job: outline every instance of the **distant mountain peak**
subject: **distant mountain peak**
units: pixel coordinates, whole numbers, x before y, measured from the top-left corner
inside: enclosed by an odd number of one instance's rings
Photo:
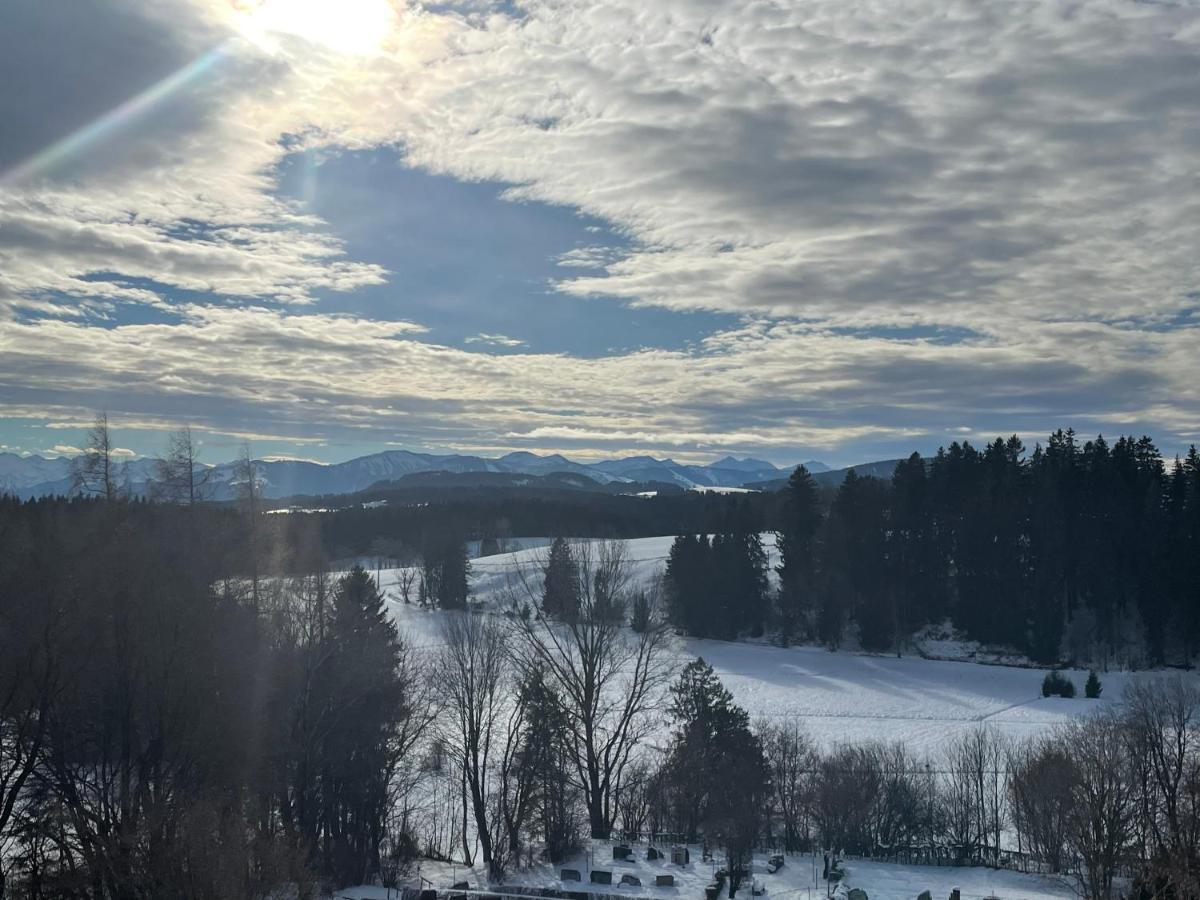
[[[709,465],[708,468],[727,469],[734,469],[742,471],[763,472],[777,471],[778,467],[769,462],[748,457],[741,459],[729,455]]]
[[[270,457],[254,460],[257,477],[262,479],[266,497],[352,494],[378,483],[424,472],[485,473],[540,476],[572,474],[600,483],[625,482],[670,482],[685,488],[739,487],[747,483],[777,478],[782,470],[768,462],[729,455],[709,465],[691,465],[646,454],[586,463],[574,461],[560,454],[543,455],[521,449],[496,458],[460,454],[430,454],[399,448],[391,448],[330,465],[313,461]],[[0,490],[24,498],[71,492],[70,460],[0,453]],[[146,493],[154,471],[152,458],[119,462],[121,477],[128,481],[134,493]],[[228,499],[234,495],[234,463],[205,464],[215,500]],[[818,463],[809,465],[814,472],[828,469]]]

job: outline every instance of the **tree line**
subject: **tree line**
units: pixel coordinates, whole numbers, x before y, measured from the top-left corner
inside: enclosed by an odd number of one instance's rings
[[[286,570],[256,532],[266,517],[247,504],[217,511],[200,506],[78,499],[0,504],[0,885],[6,898],[265,898],[286,887],[304,898],[351,882],[400,883],[416,857],[450,859],[478,866],[495,878],[544,859],[565,860],[587,839],[650,834],[700,840],[724,857],[730,893],[737,891],[750,852],[760,845],[999,863],[1014,852],[1005,835],[1015,833],[1022,865],[1083,879],[1089,896],[1108,897],[1115,876],[1132,872],[1151,897],[1195,895],[1200,827],[1200,698],[1190,681],[1148,681],[1131,689],[1123,712],[1085,718],[1031,744],[1012,745],[985,728],[954,741],[943,758],[922,759],[900,745],[816,746],[798,722],[753,722],[703,660],[682,665],[671,645],[662,593],[641,579],[622,541],[559,541],[512,571],[499,608],[489,613],[447,604],[435,643],[417,647],[396,630],[378,581],[361,569],[332,576],[313,534],[296,530]]]
[[[306,574],[278,579],[263,555],[254,566],[253,533],[239,516],[201,516],[172,505],[76,500],[0,504],[0,892],[1,897],[259,897],[285,882],[312,897],[321,881],[354,882],[380,870],[386,857],[404,852],[404,837],[389,824],[415,748],[430,724],[424,673],[385,610],[374,581],[360,569],[334,579],[317,562]]]
[[[783,643],[814,640],[835,648],[850,640],[871,651],[900,651],[916,630],[949,622],[971,640],[1014,648],[1037,661],[1139,667],[1191,663],[1200,647],[1200,456],[1194,448],[1167,467],[1150,438],[1078,441],[1072,431],[1058,431],[1029,455],[1018,438],[998,439],[980,450],[967,443],[954,443],[927,460],[916,454],[898,464],[890,481],[849,474],[828,503],[802,466],[788,479],[776,540],[780,556],[777,590],[765,594],[765,561],[751,521],[717,534],[682,536],[672,548],[667,583],[674,624],[693,635],[727,637],[773,628]]]
[[[941,755],[924,759],[900,744],[872,743],[818,748],[798,723],[760,723],[757,728],[769,766],[770,800],[763,821],[767,842],[793,850],[818,846],[840,852],[913,863],[1001,865],[1070,879],[1082,896],[1104,900],[1119,894],[1142,900],[1191,897],[1200,892],[1200,691],[1195,682],[1178,676],[1147,678],[1131,683],[1119,707],[1080,717],[1041,737],[1023,742],[1009,740],[991,726],[978,726],[951,740]]]
[[[689,529],[718,530],[733,517],[754,519],[759,530],[775,525],[781,501],[777,494],[725,494],[689,491],[670,485],[654,485],[654,496],[521,487],[402,488],[383,486],[351,496],[308,498],[303,505],[321,510],[307,515],[319,525],[319,537],[330,559],[377,556],[409,562],[452,536],[459,540],[477,540],[492,550],[514,536],[555,535],[607,538],[629,538],[680,533]],[[185,504],[213,504],[214,485],[210,483],[208,467],[201,461],[201,445],[188,427],[169,434],[162,452],[150,469],[146,499]],[[96,418],[73,468],[72,495],[107,499],[130,498],[131,488],[125,481],[113,428],[103,412]],[[254,487],[261,496],[261,477],[247,443],[238,452],[231,483],[237,497]],[[287,505],[258,496],[258,503],[264,510]],[[645,486],[629,485],[629,493]]]
[[[433,530],[409,588],[445,613],[435,642],[417,646],[397,631],[387,606],[407,599],[360,568],[333,575],[319,520],[266,514],[248,451],[238,502],[216,506],[198,500],[182,467],[169,503],[134,501],[107,489],[101,451],[81,462],[81,476],[93,478],[93,497],[0,504],[0,898],[268,897],[284,886],[307,898],[333,886],[362,882],[397,883],[418,856],[460,860],[498,876],[542,858],[564,860],[588,837],[683,834],[724,853],[732,893],[749,850],[762,843],[884,854],[920,846],[970,860],[1001,861],[1005,831],[1016,830],[1020,851],[1040,868],[1071,870],[1105,897],[1114,872],[1135,872],[1162,897],[1195,894],[1198,778],[1197,700],[1186,684],[1157,683],[1127,697],[1127,714],[1083,720],[1036,744],[1012,748],[984,729],[955,744],[945,760],[919,760],[901,746],[816,747],[798,726],[752,722],[702,660],[682,667],[671,649],[669,626],[699,596],[716,605],[696,621],[719,637],[741,629],[738,609],[754,610],[764,629],[784,620],[781,597],[767,588],[765,555],[754,514],[726,516],[716,536],[678,542],[690,554],[661,585],[640,577],[624,542],[559,540],[512,570],[498,611],[483,614],[469,602],[461,542]],[[844,514],[863,479],[848,479],[828,512],[794,521],[780,533],[780,583],[803,599],[790,620],[796,636],[820,628],[833,560],[899,560],[894,526],[859,540]],[[871,579],[844,562],[839,577],[861,590],[842,628],[861,616]],[[1195,471],[1192,456],[1163,478],[1171,492]],[[900,487],[875,484],[894,523]],[[1035,467],[1015,453],[1020,485]],[[675,576],[703,571],[684,591]],[[792,489],[804,492],[805,472],[795,473]],[[951,555],[955,580],[965,562]],[[1081,531],[1069,532],[1078,556]]]

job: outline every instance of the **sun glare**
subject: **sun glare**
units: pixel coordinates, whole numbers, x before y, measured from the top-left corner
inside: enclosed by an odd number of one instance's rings
[[[273,49],[281,35],[291,35],[338,52],[350,54],[368,54],[379,50],[397,16],[390,0],[260,0],[244,5],[239,25],[243,34],[261,46]]]

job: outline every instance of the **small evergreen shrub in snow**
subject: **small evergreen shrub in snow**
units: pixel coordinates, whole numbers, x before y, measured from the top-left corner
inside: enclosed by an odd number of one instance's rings
[[[1053,670],[1045,676],[1042,686],[1042,693],[1043,697],[1057,696],[1067,698],[1074,698],[1076,693],[1074,684],[1057,670]]]
[[[1085,685],[1085,696],[1089,699],[1098,699],[1102,691],[1102,686],[1096,672],[1091,670]]]

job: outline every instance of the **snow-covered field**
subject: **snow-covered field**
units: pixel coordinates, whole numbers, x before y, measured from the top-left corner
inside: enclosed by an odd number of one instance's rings
[[[937,765],[951,740],[984,722],[1016,740],[1037,735],[1068,719],[1118,702],[1130,674],[1105,673],[1103,700],[1041,698],[1042,670],[960,662],[830,651],[814,647],[779,648],[762,642],[725,642],[672,637],[671,650],[680,664],[703,655],[753,719],[796,720],[822,745],[875,740],[899,741]],[[587,893],[590,886],[608,895],[683,900],[702,900],[714,866],[700,862],[699,848],[694,848],[690,866],[645,861],[645,845],[636,845],[636,861],[613,862],[608,842],[596,842],[588,853],[559,867],[541,863],[510,877],[511,886],[575,889]],[[848,860],[844,887],[862,887],[872,900],[913,900],[925,889],[937,900],[946,900],[957,886],[964,900],[1058,900],[1076,895],[1066,882],[1003,870],[929,867]],[[513,601],[530,602],[547,548],[534,546],[516,552],[472,560],[471,586],[474,601],[493,612],[501,611]],[[414,647],[433,653],[441,644],[441,626],[446,614],[399,601],[399,570],[382,570],[379,578],[395,619]],[[766,856],[755,859],[754,873],[766,889],[764,900],[817,900],[825,895],[825,884],[814,882],[813,858],[795,855],[777,874],[766,874]],[[666,536],[629,541],[628,551],[633,581],[644,586],[662,573],[673,537]],[[505,894],[502,886],[487,886],[483,873],[425,860],[419,875],[441,889],[464,879],[491,896]],[[363,900],[388,897],[383,887],[341,889],[334,896]],[[614,886],[589,885],[588,872],[593,868],[614,872]],[[653,875],[668,872],[676,876],[675,887],[655,888]],[[562,867],[581,871],[582,884],[559,881]],[[534,579],[527,590],[513,574],[518,567]],[[639,877],[641,886],[618,885],[623,872]],[[1087,673],[1068,672],[1080,690]],[[769,537],[764,542],[775,566],[774,540]]]
[[[511,876],[501,885],[487,885],[482,872],[445,863],[422,862],[420,876],[441,888],[466,880],[473,889],[486,890],[488,896],[503,896],[507,886],[514,894],[522,888],[550,888],[586,892],[591,888],[599,893],[593,895],[670,900],[701,900],[716,866],[701,861],[700,846],[690,847],[691,861],[685,865],[675,865],[666,860],[646,861],[647,843],[633,843],[634,859],[613,861],[610,842],[594,841],[589,851],[560,865],[540,864]],[[934,900],[948,900],[952,888],[959,887],[962,900],[981,900],[993,897],[1003,900],[1060,900],[1077,896],[1065,881],[1004,870],[902,865],[850,859],[844,862],[845,878],[837,895],[844,900],[847,888],[863,888],[871,900],[914,900],[923,890],[929,890]],[[765,891],[761,900],[823,900],[827,887],[821,879],[822,860],[808,855],[788,855],[785,865],[774,874],[767,873],[767,855],[755,855],[751,875]],[[384,900],[389,894],[381,887],[358,887],[340,890],[333,896],[350,900]],[[612,872],[613,885],[592,885],[589,880],[591,870]],[[672,874],[675,884],[671,887],[654,887],[655,875]],[[580,872],[581,882],[560,880],[562,868]],[[618,884],[625,873],[640,879],[640,886]],[[737,897],[753,900],[749,884],[744,884]],[[669,854],[670,846],[655,845]]]
[[[902,741],[916,752],[938,758],[951,739],[983,722],[1017,739],[1036,735],[1073,716],[1119,701],[1128,673],[1103,674],[1103,700],[1044,698],[1039,695],[1043,671],[908,657],[876,656],[812,647],[780,648],[761,643],[716,641],[675,638],[672,647],[682,663],[699,655],[706,659],[752,718],[797,719],[822,744],[875,740]],[[544,547],[472,560],[472,591],[476,599],[500,606],[517,583],[512,574],[517,565],[532,573],[545,552]],[[433,649],[439,644],[442,613],[392,601],[393,616],[415,646]],[[644,583],[661,573],[673,538],[666,536],[629,541],[629,555],[635,580]],[[396,597],[397,570],[383,570],[380,584],[390,597]],[[1081,692],[1086,672],[1068,672]],[[766,540],[773,567],[775,561],[773,540]]]

